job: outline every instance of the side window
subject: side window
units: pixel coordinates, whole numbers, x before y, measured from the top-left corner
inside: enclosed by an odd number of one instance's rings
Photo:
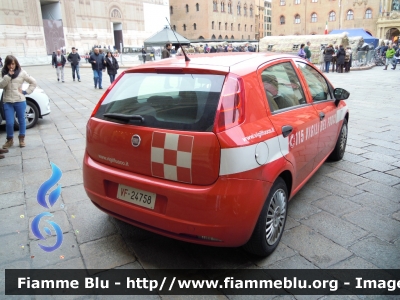
[[[312,96],[313,101],[321,101],[325,100],[332,99],[330,89],[324,77],[317,71],[312,67],[304,63],[300,62],[296,62],[298,67],[304,76],[306,80]]]
[[[306,104],[305,97],[298,77],[290,62],[283,63],[272,66],[264,70],[261,75],[264,88],[270,108],[272,112],[291,107]]]

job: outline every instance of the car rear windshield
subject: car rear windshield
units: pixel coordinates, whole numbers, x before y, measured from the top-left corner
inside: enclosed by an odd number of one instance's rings
[[[188,131],[212,131],[216,112],[225,76],[221,75],[199,74],[166,74],[144,73],[130,73],[123,75],[104,100],[96,113],[94,117],[113,122],[131,124],[139,126]]]

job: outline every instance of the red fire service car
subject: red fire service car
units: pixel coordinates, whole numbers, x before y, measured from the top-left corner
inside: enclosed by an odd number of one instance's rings
[[[334,87],[313,65],[296,56],[270,53],[219,53],[192,56],[190,62],[180,58],[172,58],[143,65],[124,71],[103,95],[95,108],[87,125],[87,142],[83,165],[84,187],[93,204],[110,215],[133,225],[169,237],[198,244],[229,247],[243,246],[247,251],[262,256],[272,253],[279,243],[285,226],[288,202],[327,159],[340,160],[344,154],[347,138],[349,113],[345,101],[350,96],[346,90]]]

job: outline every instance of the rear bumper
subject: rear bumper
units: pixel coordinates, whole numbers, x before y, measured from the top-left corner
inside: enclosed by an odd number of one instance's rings
[[[238,179],[220,177],[214,184],[207,186],[196,186],[135,174],[101,164],[93,160],[85,153],[83,168],[84,187],[90,199],[98,208],[111,215],[128,223],[159,234],[184,241],[206,245],[230,247],[240,246],[246,243],[251,235],[260,212],[272,183],[258,180]],[[154,210],[144,208],[116,198],[118,184],[122,184],[157,194],[156,202]]]

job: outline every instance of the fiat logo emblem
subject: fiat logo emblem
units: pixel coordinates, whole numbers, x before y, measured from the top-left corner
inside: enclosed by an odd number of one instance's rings
[[[139,135],[135,134],[136,135],[133,135],[131,140],[132,146],[137,147],[140,145],[141,141],[141,139]]]

